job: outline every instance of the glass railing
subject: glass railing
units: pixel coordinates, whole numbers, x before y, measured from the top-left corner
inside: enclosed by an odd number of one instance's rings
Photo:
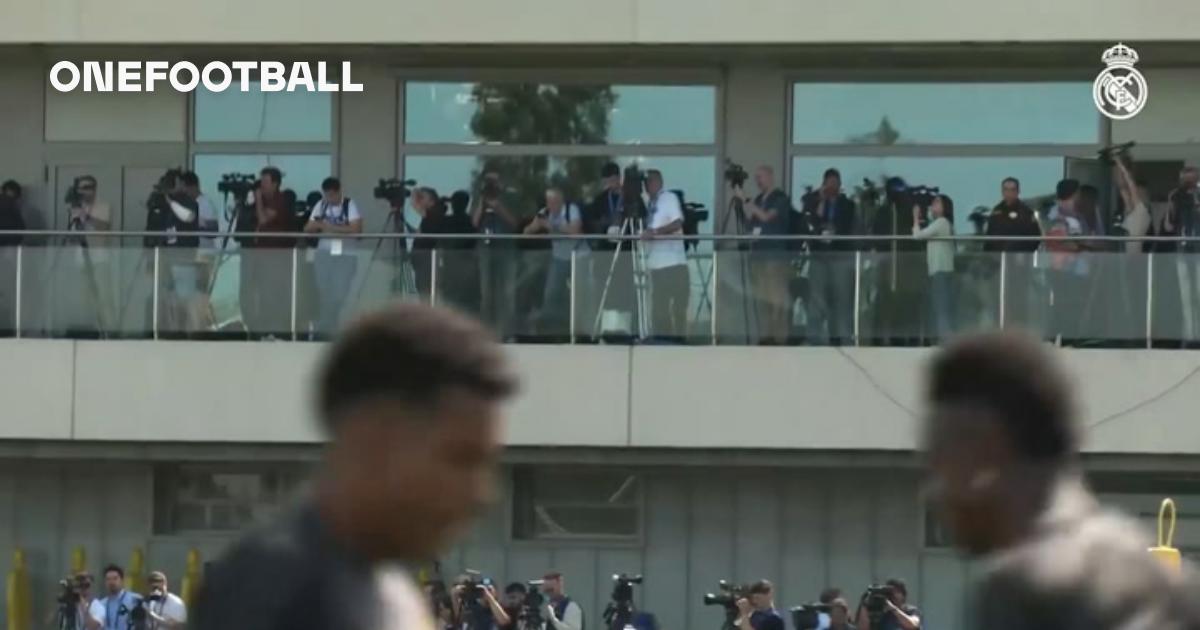
[[[449,306],[479,317],[506,341],[521,343],[590,343],[929,346],[960,332],[1019,327],[1068,346],[1189,348],[1200,343],[1200,242],[1183,239],[1016,239],[1002,243],[975,237],[936,241],[881,237],[819,239],[712,236],[648,240],[577,237],[556,240],[546,237],[367,235],[329,240],[276,241],[266,248],[230,239],[224,247],[181,247],[148,233],[93,233],[29,232],[0,234],[8,244],[0,247],[0,335],[22,337],[311,340],[328,338],[355,315],[398,298]]]

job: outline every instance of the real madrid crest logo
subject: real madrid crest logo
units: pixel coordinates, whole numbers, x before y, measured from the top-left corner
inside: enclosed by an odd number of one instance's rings
[[[1099,74],[1094,83],[1093,90],[1094,102],[1102,114],[1114,120],[1125,120],[1136,116],[1145,106],[1148,95],[1148,86],[1145,78],[1134,66],[1140,58],[1135,50],[1119,43],[1103,52],[1102,60],[1108,67]]]

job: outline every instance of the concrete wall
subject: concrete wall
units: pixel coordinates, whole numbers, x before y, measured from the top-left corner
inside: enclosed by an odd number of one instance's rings
[[[912,450],[915,446],[920,410],[921,369],[929,351],[911,349],[827,348],[509,346],[527,388],[510,409],[506,442],[513,446]],[[0,397],[7,401],[0,438],[101,441],[314,443],[320,438],[306,412],[312,371],[323,347],[319,344],[280,343],[8,340],[0,343]],[[1059,353],[1079,383],[1087,431],[1086,450],[1095,453],[1200,453],[1200,430],[1192,420],[1197,401],[1200,354],[1189,351],[1069,350]]]
[[[525,43],[668,43],[867,42],[920,41],[932,42],[1077,40],[1119,41],[1188,40],[1195,37],[1189,26],[1200,20],[1200,7],[1186,0],[1168,0],[1158,4],[1152,16],[1135,4],[1118,0],[973,2],[968,12],[956,0],[922,0],[906,3],[902,10],[883,0],[823,5],[777,0],[756,3],[751,12],[743,5],[715,0],[621,0],[604,6],[602,29],[594,5],[583,1],[530,0],[517,5],[460,0],[422,0],[400,4],[373,0],[355,0],[338,5],[339,21],[354,28],[329,29],[311,18],[329,7],[317,0],[263,2],[248,6],[231,0],[179,5],[140,0],[109,4],[78,0],[17,0],[8,4],[8,16],[0,30],[0,42],[53,43],[249,42],[289,44],[300,42],[451,44]],[[1172,20],[1154,19],[1168,14]]]

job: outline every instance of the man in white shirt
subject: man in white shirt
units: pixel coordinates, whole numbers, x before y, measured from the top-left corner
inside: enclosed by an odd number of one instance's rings
[[[650,242],[644,243],[646,265],[651,277],[652,301],[652,336],[681,342],[686,334],[686,319],[690,288],[690,282],[683,236],[684,215],[679,199],[673,192],[663,190],[664,182],[660,171],[651,168],[646,174],[645,187],[649,198],[646,224],[641,237]]]
[[[547,622],[545,630],[584,630],[583,609],[565,593],[562,574],[557,572],[550,572],[544,576],[542,590],[548,600],[543,614]]]
[[[180,597],[169,591],[167,579],[164,573],[157,571],[150,573],[148,579],[150,594],[147,598],[147,613],[150,621],[148,630],[175,630],[182,627],[186,624],[187,616],[186,606]]]
[[[351,199],[343,196],[340,181],[330,176],[322,184],[323,199],[313,209],[304,232],[322,234],[314,264],[316,281],[320,303],[318,323],[318,329],[324,336],[333,333],[336,328],[341,311],[357,271],[357,259],[354,253],[356,239],[337,238],[344,235],[361,233],[363,221],[359,209]]]

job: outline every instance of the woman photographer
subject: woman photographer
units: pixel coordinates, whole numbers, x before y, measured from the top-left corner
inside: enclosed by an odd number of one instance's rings
[[[913,238],[927,241],[926,252],[929,283],[930,306],[933,317],[934,330],[939,340],[945,340],[953,331],[955,242],[947,239],[953,236],[953,202],[947,195],[939,194],[933,198],[929,206],[929,219],[926,226],[922,228],[922,210],[919,204],[913,205]]]

